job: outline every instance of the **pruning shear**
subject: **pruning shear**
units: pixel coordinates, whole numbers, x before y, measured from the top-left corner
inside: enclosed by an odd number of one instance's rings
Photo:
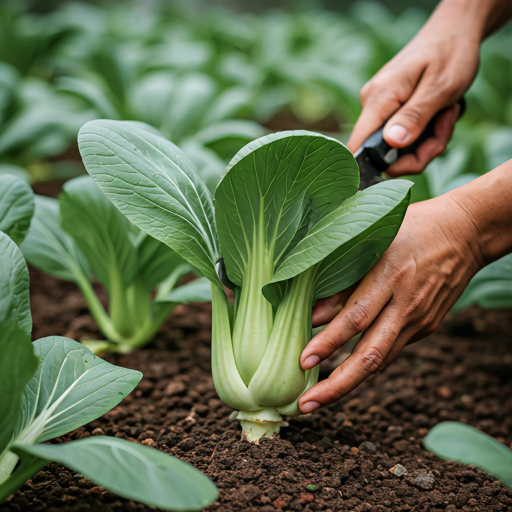
[[[382,173],[385,171],[403,155],[414,153],[419,146],[429,138],[434,136],[435,132],[435,124],[440,115],[447,110],[443,109],[433,117],[419,137],[411,144],[403,148],[394,148],[388,144],[383,137],[383,131],[384,125],[371,135],[364,142],[354,155],[360,170],[360,181],[359,190],[362,190],[383,180]],[[457,102],[460,107],[458,119],[464,114],[466,107],[465,98],[462,98]]]
[[[403,155],[414,153],[419,146],[429,138],[434,136],[435,132],[435,125],[438,118],[447,109],[442,109],[433,117],[419,137],[411,144],[403,148],[394,148],[387,143],[383,137],[383,131],[384,125],[371,135],[364,142],[354,155],[359,167],[360,173],[360,181],[359,190],[362,190],[383,180],[382,174]],[[223,258],[220,256],[215,265],[215,269],[218,277],[222,284],[229,289],[236,290],[236,285],[228,278]],[[458,117],[459,118],[464,114],[466,107],[465,99],[462,98],[457,102],[460,106]]]

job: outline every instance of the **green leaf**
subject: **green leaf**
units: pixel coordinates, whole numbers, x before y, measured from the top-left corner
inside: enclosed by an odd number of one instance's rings
[[[22,414],[16,428],[16,437],[19,442],[42,442],[62,435],[100,417],[111,409],[133,390],[142,377],[140,372],[115,366],[101,359],[79,343],[67,338],[52,336],[35,341],[34,348],[39,364],[36,372],[28,384],[22,400]]]
[[[60,208],[62,228],[73,238],[87,260],[93,272],[109,290],[111,281],[115,277],[120,278],[124,285],[128,285],[134,280],[137,273],[137,260],[134,241],[139,231],[125,216],[121,214],[100,190],[94,181],[88,176],[81,176],[67,181],[60,196]]]
[[[21,399],[26,386],[36,369],[38,363],[30,340],[30,336],[15,324],[1,320],[0,325],[0,388],[2,392],[2,398],[0,402],[0,456],[11,439],[20,411]]]
[[[78,472],[97,484],[124,498],[131,499],[162,509],[180,511],[201,510],[216,500],[218,492],[215,486],[206,476],[190,465],[155,449],[121,439],[98,436],[56,445],[39,445],[31,446],[19,445],[14,448],[15,453],[25,453],[62,464]]]
[[[33,215],[35,206],[34,201],[34,194],[29,184],[24,179],[8,174],[0,175],[0,230],[7,234],[18,244],[22,242],[29,228],[31,219]]]
[[[315,300],[330,296],[349,287],[360,279],[368,272],[387,249],[397,234],[409,204],[410,194],[406,192],[405,196],[397,206],[358,235],[339,247],[319,264],[315,277]]]
[[[35,213],[28,234],[20,247],[27,261],[44,272],[60,279],[77,282],[76,272],[80,272],[87,277],[90,271],[84,257],[74,241],[61,227],[60,222],[59,203],[56,199],[35,195]]]
[[[112,119],[118,119],[119,115],[115,107],[98,85],[90,80],[86,80],[69,76],[58,78],[56,82],[56,90],[63,91],[72,94],[85,101],[101,116]]]
[[[29,284],[29,275],[27,266],[19,247],[4,233],[0,232],[0,325],[12,323],[16,325],[30,337],[32,329],[32,321],[30,307]]]
[[[474,276],[457,302],[453,307],[451,311],[458,311],[475,304],[481,307],[490,309],[497,308],[512,308],[512,254],[509,254],[484,268]]]
[[[180,265],[185,263],[183,259],[177,253],[161,242],[152,237],[146,233],[140,231],[140,238],[137,249],[139,270],[142,279],[148,290],[152,289],[163,281]]]
[[[211,283],[205,278],[200,278],[191,282],[173,289],[167,294],[155,300],[158,302],[171,302],[179,304],[194,302],[211,302]]]
[[[378,222],[382,228],[386,224],[392,224],[397,228],[393,231],[396,234],[408,204],[408,196],[412,183],[405,180],[390,180],[375,185],[360,192],[343,202],[340,206],[317,222],[284,259],[277,269],[272,279],[271,283],[285,280],[294,277],[322,260],[336,249],[340,248],[342,255],[348,250],[352,240],[359,235],[370,229]],[[401,214],[388,217],[384,223],[381,218],[386,218],[402,202]],[[341,271],[338,258],[334,258],[329,265],[336,265],[336,271]],[[375,262],[374,255],[371,251],[367,256]]]
[[[512,487],[512,451],[504,445],[488,435],[468,425],[457,422],[442,422],[431,429],[422,442],[427,450],[444,459],[476,466],[497,477],[510,487]]]
[[[216,217],[222,253],[229,278],[240,287],[251,257],[266,260],[269,266],[276,264],[287,249],[306,218],[313,224],[334,209],[357,191],[359,176],[357,165],[350,151],[338,141],[315,133],[300,131],[296,132],[282,132],[261,138],[245,146],[232,160],[216,191]],[[312,216],[307,217],[307,211],[312,211]]]
[[[218,255],[213,207],[211,195],[190,161],[176,146],[162,137],[129,123],[114,121],[98,120],[86,124],[79,132],[79,147],[86,168],[104,193],[131,222],[155,238],[165,243],[198,269],[203,275],[212,281],[218,282],[214,268]]]

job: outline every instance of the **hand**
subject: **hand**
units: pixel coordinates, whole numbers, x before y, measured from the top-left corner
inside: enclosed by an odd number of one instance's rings
[[[482,36],[482,29],[473,26],[476,22],[471,18],[466,20],[459,10],[449,9],[443,1],[440,7],[415,37],[362,88],[360,96],[363,110],[354,128],[348,144],[350,151],[355,152],[365,140],[387,120],[383,133],[384,139],[393,147],[402,148],[414,142],[437,112],[446,107],[451,107],[438,118],[435,127],[435,136],[424,142],[414,154],[405,155],[386,171],[391,176],[420,173],[435,156],[443,153],[450,138],[459,112],[459,106],[454,103],[463,96],[471,84],[477,72],[479,60],[479,46]]]
[[[331,355],[357,334],[364,332],[352,355],[346,360],[325,380],[318,383],[304,394],[299,401],[301,412],[307,413],[345,396],[370,375],[387,367],[407,344],[425,337],[436,329],[440,321],[460,296],[471,278],[485,264],[476,243],[479,234],[472,217],[468,216],[466,207],[458,202],[454,193],[410,206],[397,236],[389,248],[352,293],[346,291],[318,302],[313,311],[313,323],[318,326],[333,320],[324,330],[311,340],[301,355],[301,366],[308,370]]]

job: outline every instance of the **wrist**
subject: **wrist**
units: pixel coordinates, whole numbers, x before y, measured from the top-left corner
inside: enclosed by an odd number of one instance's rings
[[[466,41],[473,44],[479,45],[489,32],[490,17],[492,12],[495,1],[488,1],[484,2],[477,0],[443,0],[434,11],[425,26],[426,29],[431,27],[437,31],[441,30],[446,35],[452,35],[457,32],[464,36]]]
[[[465,185],[451,191],[443,196],[454,204],[461,215],[465,217],[463,232],[469,247],[477,262],[482,267],[491,263],[512,251],[512,160]]]

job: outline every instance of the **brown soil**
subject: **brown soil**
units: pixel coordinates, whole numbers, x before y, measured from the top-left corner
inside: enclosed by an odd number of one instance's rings
[[[145,377],[131,396],[102,418],[62,438],[56,442],[102,434],[120,437],[153,446],[193,464],[214,480],[220,490],[220,498],[208,511],[383,511],[466,511],[491,512],[512,510],[512,491],[480,470],[442,461],[422,449],[421,440],[432,426],[442,420],[459,420],[476,426],[510,446],[512,442],[512,358],[511,347],[512,315],[508,312],[467,311],[445,320],[438,333],[406,349],[398,360],[385,373],[374,376],[343,400],[312,414],[292,420],[279,439],[265,440],[258,446],[240,440],[240,425],[228,419],[231,410],[217,398],[210,374],[210,339],[211,311],[209,305],[190,305],[177,308],[153,343],[144,349],[128,356],[107,356],[111,362],[142,371]],[[0,507],[1,512],[28,511],[150,511],[148,507],[119,498],[62,466],[49,464]],[[35,339],[53,333],[75,338],[99,336],[82,297],[74,286],[31,270],[31,289]],[[397,477],[389,470],[399,463],[407,469],[408,475]]]

